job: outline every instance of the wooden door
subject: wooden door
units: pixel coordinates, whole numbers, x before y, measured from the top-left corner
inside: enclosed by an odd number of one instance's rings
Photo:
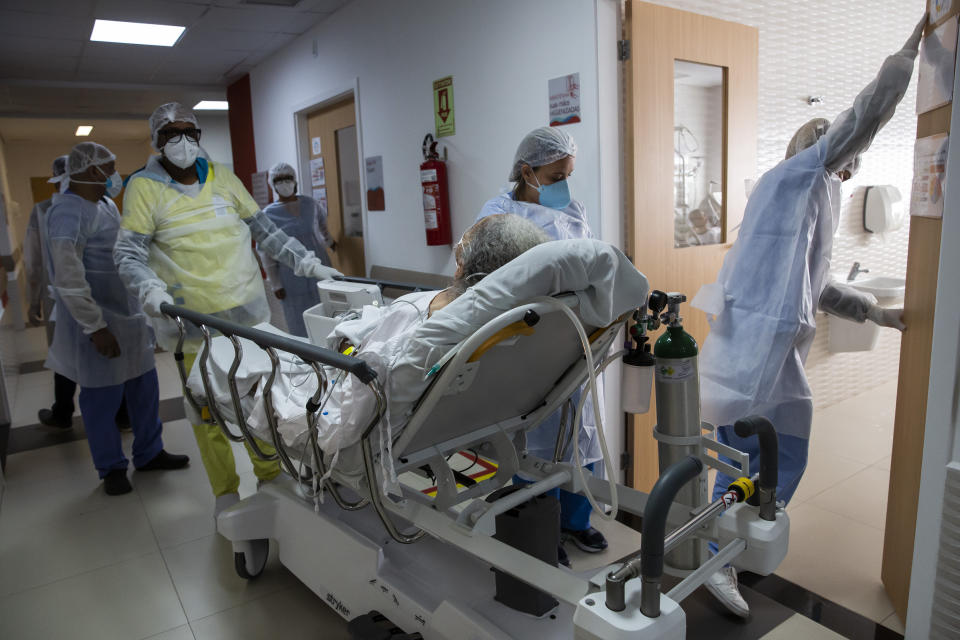
[[[625,36],[630,39],[631,51],[625,72],[627,102],[626,145],[627,205],[626,248],[638,269],[648,277],[652,289],[683,292],[689,298],[682,311],[685,327],[701,345],[709,329],[705,314],[688,305],[701,286],[714,281],[742,217],[746,199],[745,180],[756,174],[756,141],[758,32],[755,28],[632,0],[626,4]],[[720,222],[712,230],[719,235],[719,243],[700,246],[676,246],[678,236],[675,183],[677,140],[675,129],[675,84],[683,74],[674,71],[688,63],[719,68],[715,73],[722,73],[720,96],[722,115],[711,112],[723,132],[717,141],[721,166],[713,180],[719,180],[722,195]],[[648,492],[658,477],[657,447],[652,435],[656,407],[652,404],[649,413],[633,417],[627,435],[632,464],[626,478],[635,487]]]
[[[903,622],[907,618],[918,509],[917,493],[902,488],[919,488],[921,483],[928,395],[941,246],[942,219],[911,216],[910,221],[909,240],[904,302],[904,320],[908,328],[901,339],[897,396],[882,560],[881,579],[898,616]],[[917,139],[950,132],[953,102],[917,115]],[[938,22],[926,25],[925,36],[960,14],[960,7],[955,6],[944,13]],[[957,164],[957,160],[950,157],[947,161]],[[933,2],[928,2],[928,10],[932,10]]]
[[[345,224],[344,214],[356,214],[360,199],[358,150],[356,146],[354,101],[352,97],[307,115],[307,130],[309,139],[304,142],[304,148],[309,149],[311,164],[322,158],[324,176],[322,185],[310,174],[301,176],[300,185],[301,193],[317,198],[319,189],[324,189],[327,203],[327,226],[337,245],[337,251],[328,251],[334,267],[348,276],[366,276],[366,270],[362,232],[362,225]],[[320,153],[314,153],[316,147],[313,143],[315,138],[320,138]],[[353,149],[339,148],[350,144],[354,145]]]

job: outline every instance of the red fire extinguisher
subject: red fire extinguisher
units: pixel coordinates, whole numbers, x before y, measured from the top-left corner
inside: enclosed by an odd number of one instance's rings
[[[427,246],[452,244],[449,197],[447,182],[447,174],[445,162],[441,160],[437,150],[437,143],[431,134],[427,134],[424,140],[422,149],[424,161],[420,166],[420,179],[422,187],[424,217]]]

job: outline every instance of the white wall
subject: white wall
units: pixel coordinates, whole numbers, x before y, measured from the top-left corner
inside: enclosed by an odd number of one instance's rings
[[[339,93],[359,79],[360,138],[364,157],[382,155],[387,211],[368,213],[365,235],[367,263],[438,273],[454,272],[450,247],[426,247],[418,170],[422,138],[433,130],[432,81],[452,74],[454,78],[456,136],[440,139],[447,148],[454,239],[471,224],[485,201],[497,194],[507,177],[518,142],[530,129],[548,124],[547,79],[579,71],[582,91],[582,123],[566,126],[578,143],[577,168],[570,182],[574,196],[585,204],[592,229],[601,231],[598,122],[598,78],[595,3],[580,0],[456,2],[438,0],[383,2],[356,0],[253,70],[251,84],[258,168],[263,169],[278,161],[296,162],[296,151],[293,113],[317,98]]]
[[[228,167],[233,171],[233,161],[227,113],[198,111],[197,115],[202,133],[201,140],[203,148],[213,160]]]

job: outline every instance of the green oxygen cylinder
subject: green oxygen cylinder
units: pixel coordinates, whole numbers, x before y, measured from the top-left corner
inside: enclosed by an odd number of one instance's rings
[[[656,409],[657,419],[654,435],[658,442],[659,466],[661,473],[670,466],[690,455],[699,457],[701,431],[698,366],[699,349],[696,340],[684,330],[679,312],[680,303],[687,301],[685,295],[678,293],[667,293],[667,312],[661,317],[667,328],[654,345]],[[678,546],[665,557],[665,566],[676,575],[682,575],[698,568],[706,558],[706,543],[692,537]],[[675,501],[694,510],[707,502],[707,475],[705,470],[700,476],[681,489]]]

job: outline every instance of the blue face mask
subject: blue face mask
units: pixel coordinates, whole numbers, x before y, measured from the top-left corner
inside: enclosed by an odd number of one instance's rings
[[[538,185],[536,186],[526,183],[532,188],[536,189],[539,195],[539,204],[546,207],[559,210],[566,208],[572,201],[568,182],[566,179],[546,185]]]

